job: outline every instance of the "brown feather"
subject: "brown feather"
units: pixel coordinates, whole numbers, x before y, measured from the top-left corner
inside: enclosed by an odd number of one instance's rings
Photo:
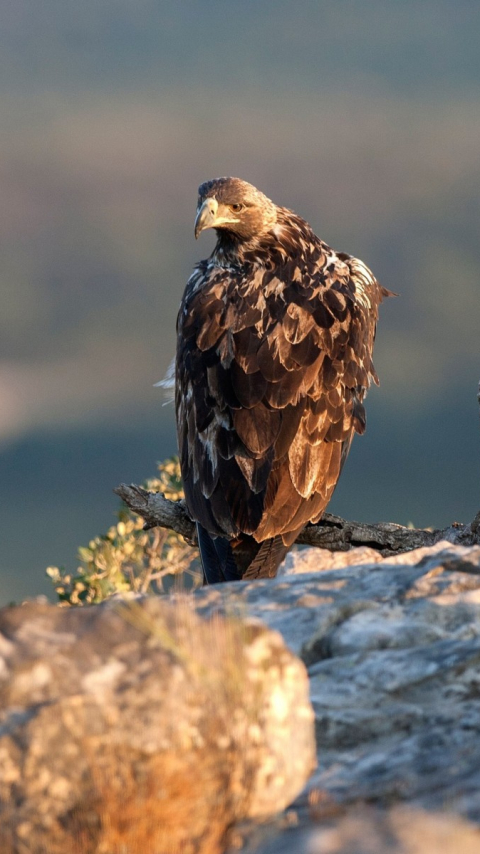
[[[248,409],[252,408],[263,399],[267,388],[267,382],[263,375],[258,371],[247,374],[242,368],[237,361],[233,361],[231,369],[231,381],[235,395],[242,406]]]
[[[234,412],[234,427],[239,437],[249,452],[254,456],[260,456],[273,446],[281,428],[281,416],[279,412],[268,410],[263,403],[259,403],[250,409],[241,409]]]

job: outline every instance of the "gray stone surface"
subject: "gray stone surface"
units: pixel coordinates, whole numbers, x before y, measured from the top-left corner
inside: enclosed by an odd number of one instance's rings
[[[344,817],[339,818],[334,822],[327,820],[315,828],[294,828],[285,830],[282,835],[264,840],[256,850],[257,854],[478,854],[480,847],[480,833],[477,827],[459,817],[409,808],[396,807],[382,812],[363,805],[362,809],[353,809]]]
[[[445,811],[480,824],[480,548],[443,545],[376,562],[341,566],[341,556],[336,555],[337,568],[325,570],[322,555],[314,572],[318,549],[294,555],[282,576],[272,581],[239,585],[234,589],[210,588],[197,592],[198,605],[208,613],[226,608],[258,616],[271,627],[281,632],[288,646],[307,663],[316,722],[318,766],[305,791],[294,806],[303,822],[309,822],[307,806],[308,793],[319,789],[344,808],[364,801],[382,807],[398,802],[429,811]],[[287,831],[298,836],[296,847],[277,851],[317,852],[311,833],[300,845],[300,831]],[[320,847],[318,851],[347,851],[351,849]],[[297,574],[298,567],[309,567],[309,572]],[[397,852],[394,846],[379,850]],[[359,850],[377,851],[374,847]]]

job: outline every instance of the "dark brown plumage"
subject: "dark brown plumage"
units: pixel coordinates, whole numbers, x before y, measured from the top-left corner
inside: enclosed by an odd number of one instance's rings
[[[187,508],[199,526],[199,537],[206,581],[215,581],[276,575],[278,565],[306,523],[319,521],[332,495],[355,432],[365,432],[363,399],[371,381],[379,382],[371,359],[379,304],[389,294],[361,261],[333,250],[313,233],[309,225],[292,211],[279,207],[248,183],[235,178],[218,178],[200,186],[195,234],[213,226],[219,239],[210,258],[197,264],[187,284],[179,312],[176,366],[176,405],[179,448]]]

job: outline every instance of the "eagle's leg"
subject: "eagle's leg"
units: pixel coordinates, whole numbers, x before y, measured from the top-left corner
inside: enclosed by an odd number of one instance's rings
[[[211,536],[200,523],[197,523],[197,533],[201,560],[203,571],[203,576],[204,584],[213,584],[226,581],[241,580],[242,574],[235,562],[229,540],[225,538]]]
[[[204,584],[212,584],[228,581],[267,577],[274,577],[289,548],[285,546],[280,536],[259,543],[251,536],[243,534],[231,541],[225,538],[212,536],[197,522],[198,541],[203,570]]]

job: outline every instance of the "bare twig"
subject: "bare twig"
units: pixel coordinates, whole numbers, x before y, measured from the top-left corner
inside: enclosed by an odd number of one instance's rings
[[[145,519],[144,530],[158,526],[170,529],[180,534],[193,545],[197,543],[195,525],[188,515],[184,501],[171,501],[165,498],[162,493],[149,492],[140,486],[133,484],[120,484],[114,491],[125,503],[132,510]]]
[[[429,546],[443,539],[455,544],[470,545],[480,543],[480,511],[471,524],[454,523],[450,526],[441,530],[411,529],[392,523],[381,523],[371,524],[347,521],[337,516],[325,514],[321,524],[307,526],[295,541],[300,544],[320,547],[333,551],[347,551],[357,546],[370,546],[386,556],[408,551],[423,546]],[[157,526],[168,528],[180,534],[191,544],[196,544],[196,536],[195,525],[188,515],[184,501],[173,502],[165,498],[163,494],[150,492],[137,485],[122,484],[114,490],[131,509],[145,519],[145,530]]]

